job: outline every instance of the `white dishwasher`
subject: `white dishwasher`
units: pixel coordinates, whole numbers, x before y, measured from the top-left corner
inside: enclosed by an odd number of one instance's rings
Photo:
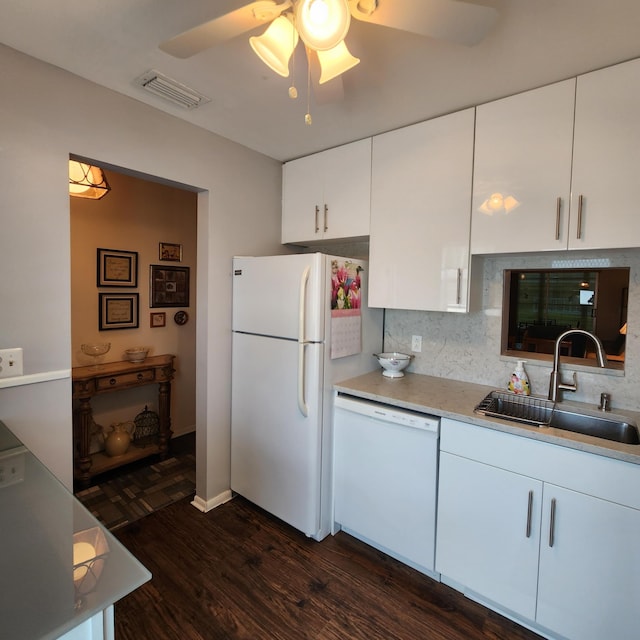
[[[438,461],[439,418],[345,395],[336,395],[334,409],[334,518],[335,526],[395,558],[435,578],[435,539]]]

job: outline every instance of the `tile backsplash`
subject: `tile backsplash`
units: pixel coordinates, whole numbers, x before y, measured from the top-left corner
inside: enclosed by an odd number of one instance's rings
[[[623,408],[640,411],[640,294],[640,249],[623,250],[558,252],[475,257],[471,268],[482,271],[482,295],[480,308],[466,314],[393,310],[386,310],[384,345],[386,351],[396,350],[410,353],[412,335],[422,335],[422,352],[416,354],[409,370],[418,373],[490,385],[500,388],[504,388],[515,364],[515,359],[500,355],[503,285],[503,272],[507,269],[629,267],[628,331],[626,339],[625,372],[597,370],[593,374],[586,368],[561,366],[565,378],[573,371],[577,371],[578,391],[574,393],[565,392],[565,399],[597,404],[602,391],[612,395],[612,409]],[[547,395],[551,363],[529,360],[526,366],[534,394]]]

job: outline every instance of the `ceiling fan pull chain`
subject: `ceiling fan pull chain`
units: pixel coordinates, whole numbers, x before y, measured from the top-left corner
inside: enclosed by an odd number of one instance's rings
[[[288,94],[291,99],[297,99],[298,95],[297,87],[296,89],[295,84],[295,48],[297,43],[296,41],[295,14],[291,14],[291,20],[294,27],[292,34],[292,54],[291,58],[292,64],[292,70],[291,74],[292,78],[292,83],[288,90]]]
[[[307,112],[305,115],[305,124],[312,125],[312,119],[310,111],[310,98],[311,76],[311,67],[310,52],[308,48],[306,48],[307,58],[308,63],[307,86]]]

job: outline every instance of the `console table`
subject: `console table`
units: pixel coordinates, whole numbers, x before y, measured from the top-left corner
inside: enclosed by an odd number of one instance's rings
[[[74,475],[84,486],[88,485],[91,477],[130,462],[158,453],[162,458],[166,456],[171,435],[170,400],[171,383],[174,371],[174,356],[169,354],[147,357],[142,363],[124,361],[101,364],[97,370],[93,366],[76,367],[72,369],[73,399],[78,401],[79,405],[74,417],[74,454],[75,462]],[[138,447],[134,441],[124,455],[111,457],[102,452],[90,454],[90,439],[93,420],[91,404],[91,398],[96,395],[116,392],[120,390],[158,383],[159,434],[157,442]]]

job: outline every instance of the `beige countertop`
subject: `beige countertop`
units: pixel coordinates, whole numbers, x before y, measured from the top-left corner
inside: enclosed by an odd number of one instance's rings
[[[551,427],[535,427],[505,420],[496,420],[474,413],[475,406],[495,387],[417,374],[409,373],[402,378],[386,378],[379,369],[366,374],[336,383],[333,388],[338,392],[419,412],[461,421],[504,432],[535,439],[640,465],[640,445],[629,445],[575,433]],[[631,419],[640,425],[640,413],[616,409],[614,404],[612,412],[606,415],[618,414]],[[595,409],[595,405],[563,401],[562,406]]]

